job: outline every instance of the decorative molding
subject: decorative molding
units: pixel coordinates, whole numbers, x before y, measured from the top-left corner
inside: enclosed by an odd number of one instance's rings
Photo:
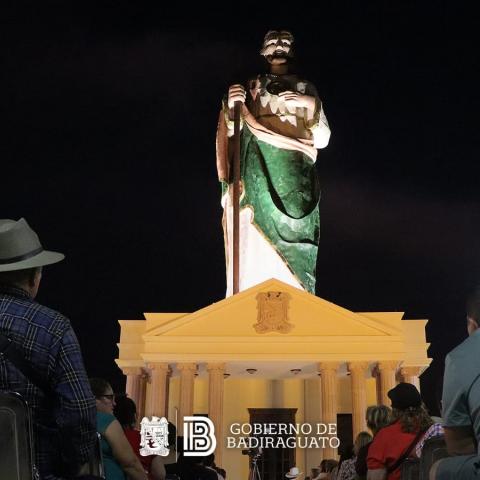
[[[380,372],[385,371],[396,371],[400,362],[399,360],[383,360],[378,362],[378,368]]]
[[[336,373],[340,365],[340,362],[322,362],[318,364],[318,369],[321,375],[324,372],[332,372]]]
[[[225,363],[207,363],[206,368],[208,372],[213,372],[217,371],[222,373],[223,374],[225,370]]]
[[[347,365],[348,371],[353,372],[363,372],[363,373],[367,372],[369,366],[369,362],[348,362]]]
[[[180,371],[190,371],[194,373],[197,371],[197,364],[195,363],[177,363],[176,368]]]

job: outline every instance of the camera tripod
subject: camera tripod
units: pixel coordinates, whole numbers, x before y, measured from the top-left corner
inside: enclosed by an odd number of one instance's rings
[[[261,454],[257,454],[253,456],[252,457],[252,463],[250,471],[248,480],[261,480],[261,478],[258,465],[257,466],[257,462]]]

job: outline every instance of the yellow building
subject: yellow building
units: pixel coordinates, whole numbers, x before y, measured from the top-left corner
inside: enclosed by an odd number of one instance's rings
[[[214,422],[217,440],[216,463],[223,466],[231,479],[246,478],[248,474],[248,458],[237,449],[227,449],[223,442],[233,423],[248,423],[257,412],[291,412],[296,423],[336,423],[339,415],[351,415],[353,437],[359,432],[367,429],[364,418],[366,406],[379,403],[390,405],[386,393],[399,379],[419,385],[418,378],[431,362],[427,355],[428,344],[425,337],[426,320],[404,320],[402,312],[378,312],[356,313],[273,279],[192,313],[145,313],[145,320],[120,320],[121,333],[117,363],[127,377],[127,392],[137,403],[140,416],[165,416],[171,421],[178,420],[177,430],[182,433],[182,416],[205,413]],[[302,472],[307,472],[323,458],[336,457],[336,451],[329,447],[323,449],[296,449],[293,460]]]

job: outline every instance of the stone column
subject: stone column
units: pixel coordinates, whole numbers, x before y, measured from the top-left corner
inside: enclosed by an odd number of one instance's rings
[[[380,403],[387,406],[391,406],[391,402],[387,395],[389,390],[395,387],[396,383],[396,370],[399,362],[396,360],[378,361],[379,378],[380,382]],[[378,382],[378,376],[377,379]]]
[[[420,392],[420,387],[419,376],[423,367],[415,366],[403,366],[400,370],[401,375],[404,382],[413,384]]]
[[[193,415],[194,397],[194,380],[197,367],[196,363],[178,363],[177,368],[180,373],[180,391],[179,414],[177,429],[178,435],[183,435],[183,417]]]
[[[322,417],[321,422],[325,424],[333,423],[337,424],[337,370],[339,366],[339,362],[321,362],[319,365],[319,371],[321,375],[321,388],[322,410]],[[336,449],[332,448],[326,443],[326,447],[322,451],[322,455],[324,459],[335,458],[337,457]]]
[[[146,399],[146,394],[147,384],[149,380],[149,375],[147,371],[143,368],[141,368],[140,377],[140,383],[138,396],[137,409],[137,426],[138,428],[142,419],[145,415]]]
[[[167,382],[169,367],[168,363],[153,362],[148,364],[148,367],[151,371],[151,379],[150,396],[145,413],[145,416],[150,417],[154,416],[163,417],[167,416],[166,408]]]
[[[349,362],[347,365],[351,375],[351,385],[352,407],[353,440],[362,431],[367,431],[365,416],[366,412],[366,394],[365,373],[368,367],[368,362]]]
[[[217,448],[215,452],[215,460],[217,464],[221,466],[223,445],[223,409],[224,383],[225,363],[207,363],[207,369],[209,376],[208,412],[209,416],[213,423],[215,428],[215,435],[217,439]]]
[[[125,374],[127,378],[126,385],[126,392],[128,396],[134,401],[138,409],[141,398],[142,382],[142,369],[139,367],[125,367],[122,369],[124,376]]]
[[[170,383],[172,375],[172,369],[170,366],[167,373],[166,388],[165,407],[166,417],[168,418],[170,414],[169,413],[169,407],[170,387]]]

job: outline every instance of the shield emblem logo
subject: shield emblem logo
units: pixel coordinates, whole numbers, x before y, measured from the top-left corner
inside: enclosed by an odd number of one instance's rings
[[[140,447],[141,445],[140,453],[142,456],[155,455],[166,456],[169,454],[168,443],[168,420],[164,417],[158,417],[152,416],[151,421],[145,416],[140,423],[141,427],[141,433],[140,431],[141,438]]]

